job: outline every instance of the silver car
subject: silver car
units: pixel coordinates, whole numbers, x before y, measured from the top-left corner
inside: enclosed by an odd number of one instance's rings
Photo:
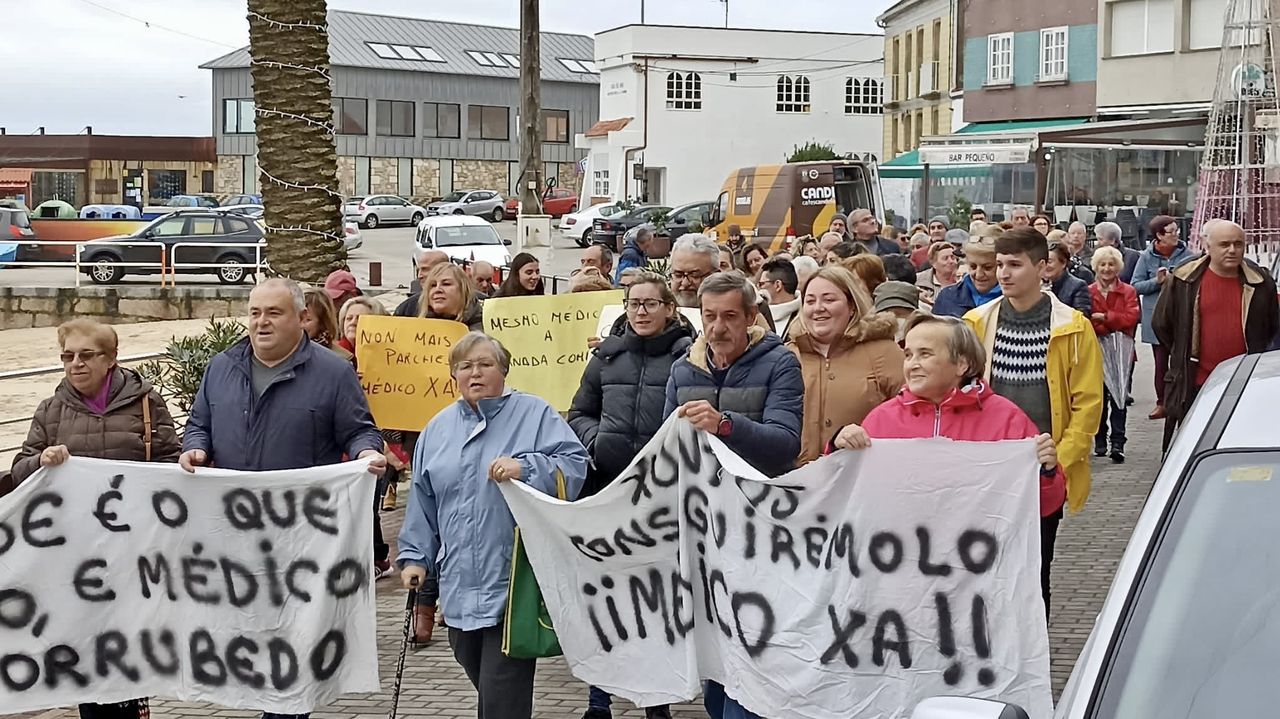
[[[374,229],[385,224],[402,224],[416,226],[428,213],[426,209],[396,195],[371,195],[364,197],[353,197],[345,202],[342,209],[344,216],[355,218],[364,229]]]
[[[1109,592],[1053,714],[1059,719],[1107,719],[1172,717],[1198,719],[1274,716],[1280,697],[1280,585],[1280,523],[1280,445],[1273,422],[1280,399],[1280,352],[1238,357],[1218,366],[1203,386],[1168,451],[1119,564]],[[914,709],[913,719],[969,719],[1016,716],[1021,708],[959,696],[924,700]]]
[[[505,215],[505,200],[499,192],[486,190],[465,190],[453,192],[427,206],[428,215],[439,215],[462,214],[488,218],[494,222],[501,222]]]

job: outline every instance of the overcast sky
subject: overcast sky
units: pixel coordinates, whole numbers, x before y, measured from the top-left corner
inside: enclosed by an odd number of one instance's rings
[[[100,134],[208,135],[212,132],[210,71],[197,69],[199,64],[247,44],[246,0],[42,0],[38,2],[0,1],[6,18],[3,56],[7,58],[4,99],[0,104],[0,126],[15,134],[28,134],[43,125],[48,133],[77,133],[89,124]],[[892,0],[730,0],[730,24],[737,27],[853,32],[878,32],[874,19]],[[469,0],[459,3],[436,0],[328,0],[331,8],[518,27],[518,0]],[[641,0],[542,0],[542,30],[588,34],[639,20]],[[646,0],[646,19],[648,23],[723,26],[725,6],[718,0]]]

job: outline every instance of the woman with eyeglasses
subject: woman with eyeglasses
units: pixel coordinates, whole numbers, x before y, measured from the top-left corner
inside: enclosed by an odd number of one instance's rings
[[[42,467],[58,466],[72,456],[124,461],[176,462],[181,449],[171,414],[159,393],[137,371],[117,365],[118,336],[112,327],[87,319],[75,319],[58,326],[57,335],[65,375],[52,396],[41,402],[32,419],[28,435],[12,466],[13,483],[20,484]],[[150,715],[147,698],[108,704],[82,704],[79,709],[82,719],[145,719]]]
[[[416,446],[412,466],[412,493],[398,541],[402,583],[406,589],[423,586],[428,576],[438,579],[451,650],[475,689],[479,717],[529,719],[532,715],[536,660],[508,657],[503,651],[503,629],[513,549],[515,522],[498,485],[509,481],[520,482],[554,497],[562,484],[568,499],[577,499],[588,465],[587,451],[559,414],[544,400],[505,386],[512,358],[500,342],[480,332],[470,332],[451,347],[448,364],[461,398],[440,411],[426,426]]]
[[[693,341],[694,331],[678,310],[675,296],[660,274],[645,272],[627,290],[624,302],[626,325],[623,335],[606,337],[594,351],[568,414],[568,422],[591,456],[591,463],[580,498],[593,495],[621,474],[662,425],[664,418],[665,391],[672,365],[685,354]],[[610,716],[611,697],[607,692],[591,686],[588,699],[587,719]],[[665,707],[646,708],[646,717],[670,717]]]
[[[1053,228],[1049,217],[1043,214],[1038,214],[1033,218],[1032,227],[1043,235],[1047,236]]]

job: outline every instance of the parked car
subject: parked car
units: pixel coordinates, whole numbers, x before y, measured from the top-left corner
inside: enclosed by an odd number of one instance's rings
[[[421,254],[432,249],[443,251],[455,262],[486,261],[498,268],[510,264],[510,254],[507,247],[512,241],[502,239],[489,223],[477,217],[451,214],[426,218],[419,223],[412,248],[412,261],[415,268]]]
[[[578,199],[577,193],[568,189],[559,187],[547,188],[542,199],[543,213],[552,217],[562,217],[567,214],[576,212]],[[506,219],[516,219],[520,203],[517,198],[508,198],[505,204],[505,211]]]
[[[255,219],[261,219],[264,214],[264,206],[261,204],[239,204],[237,205],[229,205],[216,208],[218,212],[223,212],[237,214]]]
[[[620,202],[609,202],[594,205],[581,211],[568,214],[562,217],[559,228],[563,235],[573,240],[581,247],[588,247],[591,243],[594,220],[599,217],[606,218],[622,214],[627,211]]]
[[[611,248],[616,252],[621,252],[621,238],[628,230],[653,220],[655,216],[669,212],[671,208],[666,206],[656,205],[643,205],[635,208],[629,212],[607,218],[596,218],[593,222],[591,244],[603,244]]]
[[[1280,575],[1280,554],[1273,549],[1280,541],[1280,451],[1271,422],[1280,398],[1280,352],[1239,357],[1220,364],[1206,381],[1171,445],[1143,507],[1092,630],[1053,714],[1059,719],[1118,719],[1124,717],[1190,717],[1194,719],[1270,715],[1280,698],[1280,685],[1273,678],[1280,665],[1280,600],[1274,578]],[[923,701],[913,712],[913,719],[964,719],[1013,715],[1019,708],[983,700],[950,697]]]
[[[665,228],[659,233],[668,237],[673,243],[686,233],[693,232],[700,232],[708,228],[710,213],[715,204],[714,201],[703,201],[683,205],[671,210],[665,222]]]
[[[223,284],[238,284],[255,272],[254,265],[258,256],[254,247],[226,246],[264,242],[262,226],[254,220],[225,213],[195,211],[174,214],[155,220],[134,234],[109,237],[89,242],[79,251],[83,270],[95,284],[110,284],[118,282],[127,274],[154,274],[159,273],[163,247],[165,262],[213,264],[225,265],[221,267],[178,268],[176,272],[186,274],[216,274]],[[119,263],[156,263],[151,266],[123,266]]]
[[[372,195],[364,197],[352,197],[342,207],[344,216],[356,218],[363,229],[374,229],[385,224],[400,224],[415,225],[430,213],[426,209],[396,195]]]
[[[344,218],[344,247],[347,252],[362,248],[363,240],[358,223],[353,218]]]
[[[27,210],[7,207],[0,207],[0,241],[7,242],[18,240],[34,240],[35,236],[30,222],[30,218]]]
[[[504,200],[500,193],[488,190],[464,190],[453,192],[427,206],[427,215],[447,215],[451,214],[479,216],[488,218],[495,222],[499,222],[505,217]]]
[[[223,200],[221,204],[224,206],[249,205],[263,205],[262,194],[241,194],[239,195],[232,195]]]
[[[164,206],[170,208],[212,208],[221,206],[222,204],[217,197],[210,195],[199,194],[197,195],[175,195],[165,202]]]

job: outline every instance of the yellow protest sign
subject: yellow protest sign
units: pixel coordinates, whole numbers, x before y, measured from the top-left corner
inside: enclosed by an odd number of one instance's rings
[[[590,355],[586,340],[595,335],[601,308],[622,302],[624,294],[621,290],[586,292],[548,296],[532,296],[488,299],[483,305],[484,331],[501,342],[512,355],[511,368],[506,384],[516,389],[543,397],[558,411],[567,411],[577,390]]]
[[[450,374],[448,356],[451,349],[469,330],[464,324],[446,320],[364,315],[358,319],[356,349],[357,365],[374,420],[380,428],[419,431],[443,408],[457,399],[457,387]]]

